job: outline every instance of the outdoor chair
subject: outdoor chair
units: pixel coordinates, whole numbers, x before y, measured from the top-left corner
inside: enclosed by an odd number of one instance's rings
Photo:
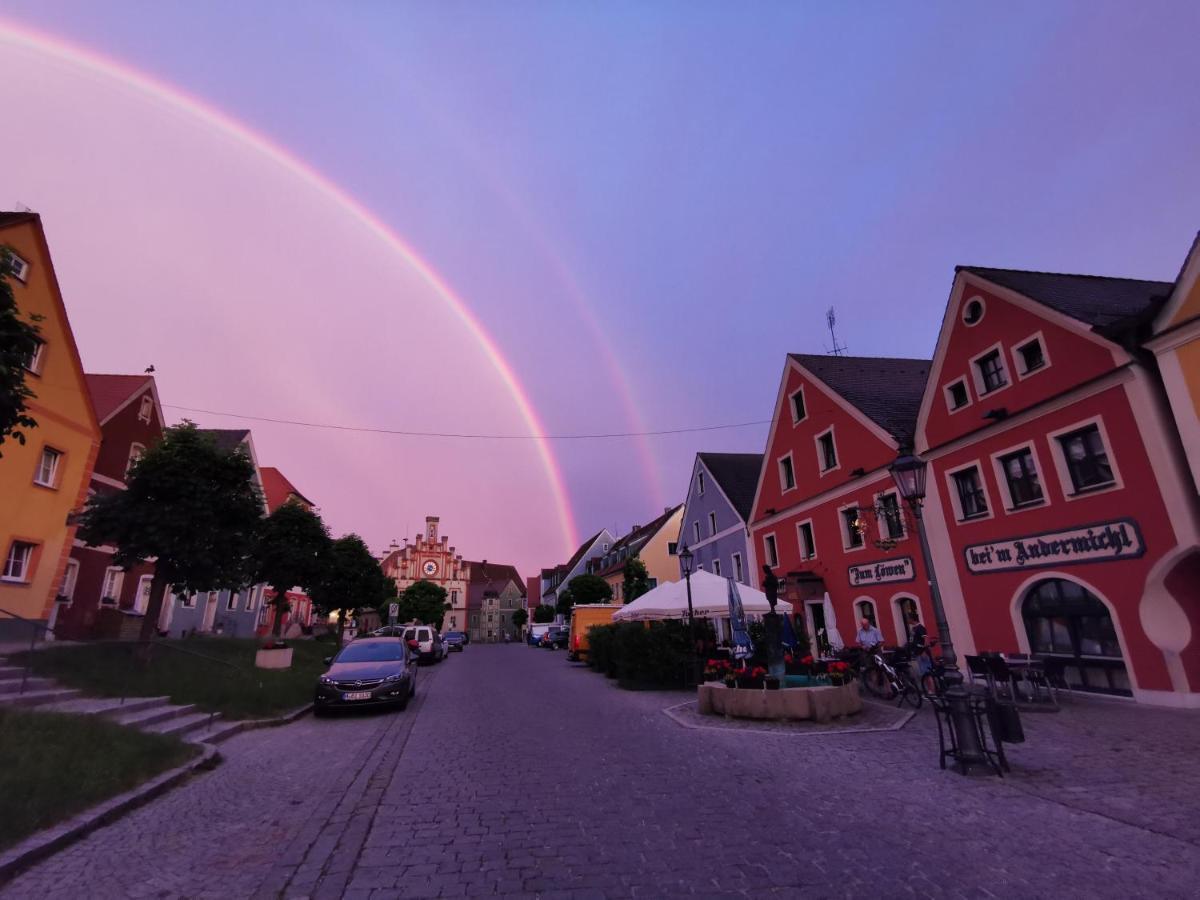
[[[967,655],[966,660],[971,682],[982,681],[986,684],[989,692],[994,692],[995,687],[993,681],[993,677],[987,662],[983,657]]]
[[[1007,693],[1009,698],[1015,701],[1020,699],[1019,683],[1022,679],[1020,675],[1009,668],[1005,660],[998,655],[981,658],[989,671],[993,697],[997,695],[997,691],[1002,686]]]
[[[1065,663],[1061,658],[1047,656],[1039,658],[1043,664],[1043,672],[1046,683],[1052,693],[1052,697],[1057,707],[1057,695],[1060,690],[1065,690],[1069,696],[1072,690],[1065,676]]]
[[[971,715],[970,719],[978,744],[982,750],[987,763],[998,776],[1003,777],[1003,771],[1010,771],[1001,743],[988,714],[990,704],[994,702],[990,694],[973,694],[969,699]],[[948,700],[942,695],[929,695],[929,700],[934,709],[939,739],[939,765],[944,771],[947,758],[958,760],[961,741],[951,714]]]

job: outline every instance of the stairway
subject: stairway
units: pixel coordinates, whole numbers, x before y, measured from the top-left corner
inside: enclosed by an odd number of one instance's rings
[[[223,720],[219,714],[212,715],[198,710],[193,704],[172,704],[167,697],[129,697],[125,699],[83,696],[80,690],[61,687],[51,679],[31,676],[27,678],[22,691],[23,668],[8,664],[6,659],[0,657],[0,706],[4,704],[31,708],[41,712],[100,715],[120,724],[147,732],[176,736],[189,742],[214,744],[222,741],[241,730],[242,723]]]

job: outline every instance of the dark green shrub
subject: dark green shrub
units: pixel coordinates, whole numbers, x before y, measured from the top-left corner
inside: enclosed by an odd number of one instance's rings
[[[592,669],[614,678],[616,673],[614,656],[615,636],[616,625],[595,625],[588,629],[589,648],[588,653],[588,662]]]

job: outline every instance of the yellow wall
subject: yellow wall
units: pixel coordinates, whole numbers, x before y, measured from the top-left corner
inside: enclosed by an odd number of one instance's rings
[[[1200,339],[1182,345],[1175,350],[1192,402],[1196,416],[1200,419]]]
[[[40,313],[41,338],[45,341],[39,375],[27,375],[27,383],[35,394],[27,408],[39,426],[27,432],[24,446],[11,437],[0,446],[0,551],[6,558],[13,540],[25,540],[39,545],[34,554],[31,578],[25,583],[0,582],[0,610],[7,610],[29,619],[46,620],[57,592],[75,531],[65,523],[69,512],[82,506],[99,442],[99,428],[88,396],[79,359],[38,220],[33,218],[0,229],[0,244],[9,246],[30,265],[26,284],[9,277],[20,315],[25,318]],[[54,490],[37,485],[32,481],[44,447],[48,445],[63,453]],[[12,637],[17,631],[0,611],[4,637]]]
[[[682,505],[667,521],[657,533],[640,551],[638,555],[646,566],[650,578],[657,579],[658,584],[680,580],[678,557],[668,554],[668,544],[677,540],[681,525],[683,510]]]
[[[1195,279],[1179,308],[1165,327],[1170,328],[1183,323],[1193,318],[1200,316],[1200,279]]]

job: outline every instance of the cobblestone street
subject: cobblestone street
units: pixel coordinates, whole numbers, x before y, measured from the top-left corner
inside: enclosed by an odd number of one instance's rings
[[[417,700],[404,712],[315,720],[240,735],[222,746],[224,764],[33,868],[1,891],[2,897],[419,897],[517,894],[549,896],[790,896],[1069,897],[1194,896],[1200,865],[1200,714],[1140,708],[1126,703],[1077,699],[1059,714],[1025,715],[1027,743],[1011,749],[1012,777],[968,779],[938,769],[932,716],[926,708],[900,731],[806,734],[687,727],[662,711],[687,699],[682,694],[631,693],[551,652],[516,646],[476,646],[421,674]]]

